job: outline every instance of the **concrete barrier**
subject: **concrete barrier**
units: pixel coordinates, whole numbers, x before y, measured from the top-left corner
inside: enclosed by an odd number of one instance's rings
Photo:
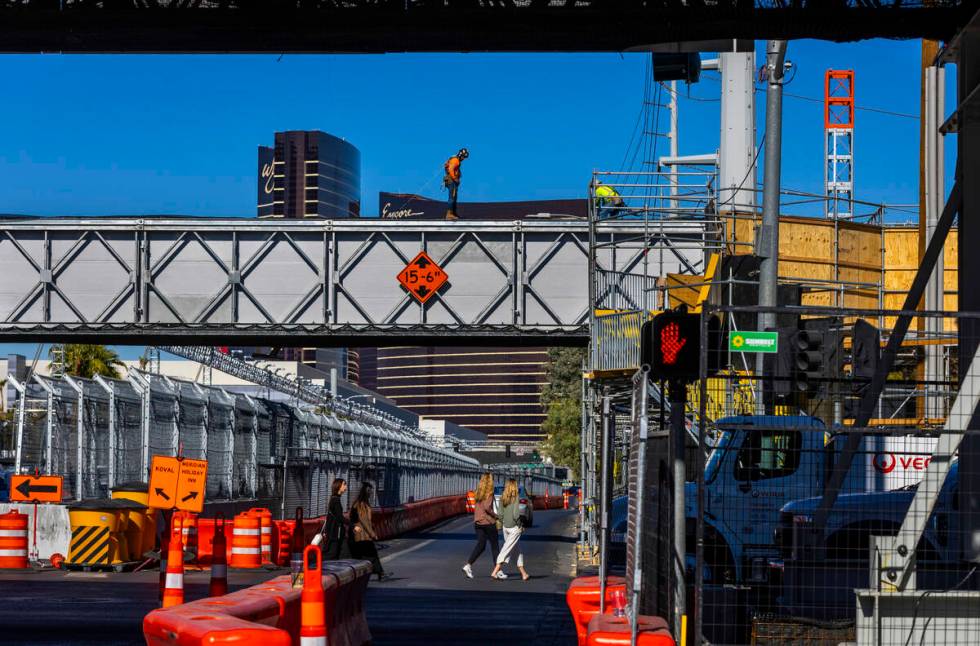
[[[446,519],[466,512],[466,495],[433,498],[396,507],[378,508],[374,509],[374,524],[380,539],[389,539],[402,534],[424,528]],[[72,532],[66,505],[40,504],[38,510],[37,552],[40,558],[46,559],[55,553],[68,554]],[[210,566],[215,519],[206,513],[197,518],[197,557],[191,562],[203,566]],[[282,567],[289,564],[288,554],[277,554],[277,547],[281,546],[280,533],[284,529],[291,533],[295,525],[295,520],[274,521],[272,529],[273,561]],[[14,509],[29,516],[29,551],[34,549],[34,504],[0,503],[0,514]],[[324,518],[320,517],[304,520],[304,544],[309,544],[316,532],[322,527]],[[226,535],[227,543],[226,558],[230,559],[232,522],[233,516],[227,515]],[[255,506],[255,501],[237,501],[233,506],[244,508]],[[233,509],[230,502],[225,508]]]
[[[292,586],[291,577],[287,575],[220,597],[203,599],[164,609],[153,610],[143,620],[143,632],[148,646],[186,646],[254,643],[272,646],[298,644],[301,625],[301,588]],[[325,621],[331,646],[360,646],[370,643],[371,637],[364,610],[364,598],[372,567],[368,561],[333,561],[324,563],[322,580],[325,596]]]
[[[46,504],[39,504],[37,522],[37,550],[39,558],[48,559],[53,553],[68,554],[72,532],[67,509],[65,505]],[[34,504],[0,503],[0,513],[6,513],[13,509],[28,516],[28,536],[29,554],[34,550]]]

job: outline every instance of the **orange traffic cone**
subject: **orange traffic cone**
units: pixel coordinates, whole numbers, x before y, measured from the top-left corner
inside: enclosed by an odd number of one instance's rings
[[[325,613],[324,592],[322,584],[322,555],[319,547],[312,545],[306,548],[303,555],[304,567],[304,579],[301,597],[301,621],[300,646],[327,646],[327,629],[325,623]]]
[[[211,575],[209,586],[209,597],[215,597],[222,596],[228,593],[227,572],[227,561],[226,552],[227,546],[225,534],[225,519],[223,514],[219,512],[215,519],[214,536],[212,540],[212,552]]]
[[[295,524],[291,540],[291,555],[290,560],[291,570],[294,574],[298,574],[302,570],[303,566],[304,530],[304,516],[303,507],[297,506],[295,514]]]
[[[182,604],[184,599],[183,572],[184,574],[183,559],[182,524],[181,519],[173,518],[170,536],[162,607],[166,608]]]

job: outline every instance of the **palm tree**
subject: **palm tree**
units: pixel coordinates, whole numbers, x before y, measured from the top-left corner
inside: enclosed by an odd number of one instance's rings
[[[72,376],[87,378],[91,378],[97,375],[117,379],[121,376],[117,368],[124,365],[115,350],[104,345],[82,344],[64,344],[62,348],[65,373]],[[54,347],[49,352],[49,356],[54,356]]]

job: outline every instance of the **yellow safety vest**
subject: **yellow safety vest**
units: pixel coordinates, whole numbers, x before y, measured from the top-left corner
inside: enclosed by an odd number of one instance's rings
[[[609,204],[614,202],[611,198],[619,197],[618,192],[612,187],[603,184],[596,187],[595,189],[595,193],[597,200],[600,204]]]

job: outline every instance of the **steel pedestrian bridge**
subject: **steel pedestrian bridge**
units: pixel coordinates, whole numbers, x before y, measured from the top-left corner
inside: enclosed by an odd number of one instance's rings
[[[131,344],[215,344],[226,341],[280,344],[288,334],[290,344],[338,345],[356,343],[483,342],[584,344],[588,341],[590,234],[596,268],[604,277],[593,300],[599,308],[623,303],[636,310],[651,277],[702,271],[707,247],[719,236],[714,218],[599,222],[591,233],[588,221],[546,218],[503,221],[276,220],[150,217],[146,218],[12,218],[0,221],[0,338],[10,341],[68,341]],[[448,273],[449,282],[423,306],[396,282],[397,274],[423,249]]]

